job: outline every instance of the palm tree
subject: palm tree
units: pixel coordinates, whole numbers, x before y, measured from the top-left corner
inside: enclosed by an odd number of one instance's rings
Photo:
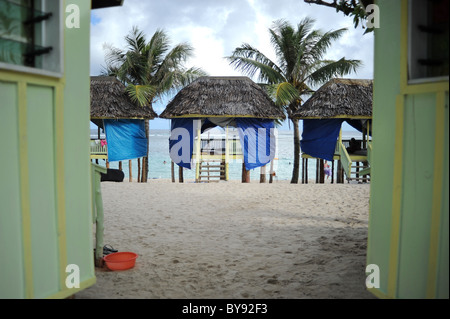
[[[106,63],[106,67],[102,74],[115,76],[127,86],[127,92],[132,100],[142,106],[151,105],[159,98],[165,95],[175,92],[199,77],[207,74],[198,68],[185,69],[184,64],[193,54],[193,49],[189,44],[185,43],[178,44],[170,49],[170,41],[164,30],[157,30],[148,42],[145,34],[136,27],[133,27],[129,34],[125,38],[127,46],[125,50],[107,46]],[[148,152],[143,165],[143,182],[147,182],[148,170]],[[149,135],[149,123],[145,121],[147,139]]]
[[[269,29],[272,44],[275,50],[278,64],[274,62],[257,49],[248,44],[244,44],[234,50],[233,55],[227,58],[231,65],[250,77],[256,77],[263,84],[279,106],[283,107],[292,123],[294,131],[294,166],[291,183],[298,183],[299,177],[300,149],[300,139],[298,121],[292,118],[292,114],[301,107],[304,96],[313,92],[312,87],[322,84],[334,77],[348,75],[362,65],[360,60],[348,60],[343,57],[338,61],[324,59],[325,54],[333,42],[341,37],[347,29],[345,28],[324,33],[319,30],[313,30],[315,19],[305,18],[295,28],[286,21],[280,20],[274,22],[273,28]]]

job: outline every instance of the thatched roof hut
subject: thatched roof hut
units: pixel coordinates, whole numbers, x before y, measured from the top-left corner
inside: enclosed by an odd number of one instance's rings
[[[368,119],[372,117],[373,85],[373,80],[347,79],[333,79],[322,86],[319,90],[314,93],[312,97],[303,104],[299,111],[292,115],[298,119],[314,119],[337,118],[353,118]]]
[[[249,77],[201,77],[180,91],[168,105],[165,110],[160,116],[161,118],[200,117],[248,117],[266,119],[285,119],[282,109],[276,106],[275,104],[259,85],[255,84]]]
[[[125,85],[123,84],[114,77],[102,76],[91,77],[91,88],[90,92],[91,100],[91,119],[95,120],[102,119],[153,119],[159,116],[153,111],[151,106],[142,107],[131,101],[126,91]]]

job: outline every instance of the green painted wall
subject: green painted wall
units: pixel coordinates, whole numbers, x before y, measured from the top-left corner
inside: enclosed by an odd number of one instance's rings
[[[406,19],[407,2],[381,0],[376,2],[380,8],[380,28],[375,30],[374,110],[373,121],[373,151],[367,264],[377,264],[380,269],[380,288],[373,292],[378,296],[394,298],[448,298],[449,269],[448,258],[448,217],[449,213],[448,188],[449,177],[448,168],[449,161],[448,154],[448,81],[415,85],[407,84],[405,67],[401,63],[407,63],[407,48],[402,26]],[[436,132],[441,122],[443,126],[443,132]],[[442,101],[438,99],[439,94],[446,94]],[[402,156],[402,161],[396,161],[396,156]]]
[[[392,72],[400,72],[400,31],[398,21],[390,19],[383,13],[380,17],[380,24],[384,27],[375,30],[375,39],[374,54],[376,58],[374,62],[374,97],[373,120],[373,149],[371,167],[371,187],[372,191],[370,205],[368,248],[367,264],[377,264],[380,268],[380,280],[382,293],[387,294],[389,259],[388,250],[378,248],[390,246],[392,198],[393,187],[392,182],[394,171],[393,167],[395,144],[395,105],[396,97],[400,89],[400,78],[392,76]],[[400,16],[400,1],[388,1],[383,4],[383,12],[388,11],[395,15]]]
[[[0,95],[1,99],[0,110],[0,136],[4,137],[0,140],[0,235],[0,255],[4,256],[0,265],[0,298],[18,298],[24,295],[24,274],[16,269],[23,269],[22,246],[22,234],[20,194],[19,171],[19,136],[17,130],[18,117],[17,108],[17,85],[14,83],[0,81]]]
[[[58,248],[57,219],[55,191],[55,150],[54,139],[55,133],[53,116],[55,105],[53,88],[41,86],[29,85],[26,92],[27,98],[27,129],[29,165],[29,192],[31,227],[32,261],[34,296],[40,299],[58,292],[59,288],[59,277],[54,275],[59,273]]]
[[[66,45],[65,58],[66,85],[64,91],[64,131],[65,185],[65,196],[67,217],[66,221],[67,229],[67,246],[72,247],[78,247],[78,249],[69,249],[67,253],[68,263],[80,265],[81,281],[94,277],[94,266],[92,262],[93,255],[86,255],[85,251],[93,251],[92,234],[91,200],[90,149],[90,53],[90,1],[76,1],[80,8],[80,29],[65,29],[65,41]]]
[[[64,77],[58,78],[0,69],[0,132],[3,137],[0,141],[0,257],[0,298],[64,298],[78,292],[65,286],[66,266],[70,264],[78,265],[81,273],[81,290],[95,283],[91,194],[91,170],[89,153],[90,83],[89,58],[90,30],[90,1],[70,1],[80,7],[80,28],[64,29]],[[64,9],[67,1],[62,1]]]

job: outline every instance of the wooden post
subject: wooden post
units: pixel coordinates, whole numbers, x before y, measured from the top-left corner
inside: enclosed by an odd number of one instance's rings
[[[305,159],[306,158],[302,157],[302,184],[306,183],[305,182]]]
[[[141,162],[139,157],[138,160],[138,177],[137,182],[140,183],[141,181]]]
[[[331,184],[335,183],[334,182],[334,169],[335,163],[334,158],[332,162],[331,177]]]
[[[307,184],[309,183],[308,178],[309,178],[308,175],[308,163],[309,161],[307,157],[306,159],[306,176],[305,174],[306,184]]]
[[[172,183],[175,183],[175,175],[174,168],[175,164],[172,160],[171,162],[171,173]]]
[[[179,183],[184,183],[183,167],[181,166],[179,166]]]
[[[195,180],[197,184],[200,180],[200,172],[201,168],[202,156],[201,151],[202,153],[201,146],[202,141],[201,138],[201,126],[198,122],[194,121],[194,123],[197,123],[197,127],[195,127],[196,131],[196,140],[194,140],[195,153],[196,171]]]
[[[119,161],[119,170],[122,171],[123,171],[122,165],[122,161]]]
[[[319,166],[320,178],[320,183],[323,184],[324,182],[324,160],[322,159],[320,159],[319,164],[320,168]]]
[[[225,130],[226,134],[225,139],[226,137],[225,144],[225,180],[228,181],[229,181],[229,171],[230,153],[230,144],[231,146],[229,139],[229,129],[227,125]],[[235,155],[235,152],[233,152],[233,155]]]
[[[110,168],[110,164],[109,161],[106,161],[106,168],[109,169]]]
[[[272,160],[270,166],[270,173],[269,182],[270,184],[273,183],[274,173],[275,175],[274,168],[274,160]]]
[[[145,183],[147,182],[147,174],[148,176],[147,167],[148,158],[147,157],[143,157],[142,160],[142,182]]]
[[[358,162],[360,161],[356,162],[356,175],[357,181],[359,181],[359,177],[360,177],[359,173],[360,169],[360,162]]]
[[[129,181],[131,184],[132,180],[132,162],[133,161],[129,160]]]
[[[337,181],[335,182],[339,183],[337,184],[342,183],[341,174],[342,167],[341,166],[341,162],[342,161],[338,160],[337,171]]]
[[[266,183],[266,166],[262,166],[260,169],[260,183]]]
[[[319,183],[319,174],[320,170],[319,165],[319,159],[316,159],[316,183]]]
[[[243,162],[242,167],[242,183],[250,183],[250,171],[247,171],[245,167],[245,162]]]
[[[222,159],[221,164],[220,171],[221,169],[220,176],[221,174],[220,180],[224,180],[225,181],[227,180],[226,173],[226,163],[225,159]],[[222,176],[222,167],[223,169],[223,173],[224,173]]]

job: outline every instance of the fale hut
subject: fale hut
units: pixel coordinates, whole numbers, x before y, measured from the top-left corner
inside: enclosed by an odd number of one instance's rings
[[[348,180],[367,180],[359,176],[370,174],[370,152],[371,148],[370,141],[372,113],[373,81],[357,79],[333,79],[317,90],[293,116],[295,118],[303,120],[303,131],[301,143],[303,171],[302,182],[306,184],[308,180],[307,171],[308,159],[312,158],[321,159],[316,161],[319,167],[321,183],[323,180],[323,160],[332,161],[334,171],[334,161],[338,160],[338,182],[343,182],[344,172]],[[342,141],[341,127],[344,121],[362,133],[362,140],[348,141]],[[360,167],[359,162],[366,165]],[[318,174],[316,174],[316,182],[318,179]],[[351,165],[356,162],[356,166]],[[332,183],[334,175],[332,173]]]
[[[96,283],[93,248],[93,212],[92,175],[89,154],[89,57],[91,8],[120,5],[123,1],[96,0],[71,2],[59,0],[17,1],[0,1],[2,20],[0,24],[0,133],[3,137],[0,141],[0,286],[0,299],[25,299],[66,298]],[[69,14],[73,21],[79,22],[80,28],[72,28],[64,23]],[[33,10],[39,6],[40,10]]]
[[[102,76],[96,77],[91,77],[91,88],[90,92],[91,100],[91,121],[100,128],[105,130],[106,134],[106,143],[101,142],[100,133],[98,138],[91,141],[91,159],[103,159],[107,161],[107,167],[109,167],[109,162],[119,162],[119,168],[121,168],[122,161],[129,160],[129,177],[132,182],[132,160],[137,158],[140,165],[140,158],[145,158],[148,154],[148,136],[146,136],[144,121],[148,121],[157,117],[151,106],[146,106],[142,107],[131,101],[124,85],[114,77]],[[144,169],[146,166],[143,160],[143,168],[142,177],[146,176]],[[139,170],[138,180],[141,180]]]
[[[370,279],[368,289],[380,298],[422,299],[427,298],[449,299],[449,0],[426,1],[422,0],[377,0],[380,14],[380,28],[375,29],[375,50],[373,128],[373,152],[371,162],[371,187],[367,263],[371,271],[367,274]]]
[[[276,145],[275,130],[275,119],[284,119],[284,113],[268,96],[263,89],[247,77],[201,77],[180,91],[168,105],[160,117],[171,119],[172,136],[170,141],[171,159],[181,167],[191,169],[191,160],[196,163],[196,180],[201,182],[204,164],[209,161],[218,161],[223,164],[222,176],[226,179],[229,160],[233,158],[243,158],[243,181],[249,182],[249,170],[265,166],[274,159]],[[226,128],[225,144],[221,153],[218,158],[204,152],[200,136],[207,129],[216,126]],[[242,155],[237,152],[236,142],[228,140],[228,126],[238,128],[241,145]]]

